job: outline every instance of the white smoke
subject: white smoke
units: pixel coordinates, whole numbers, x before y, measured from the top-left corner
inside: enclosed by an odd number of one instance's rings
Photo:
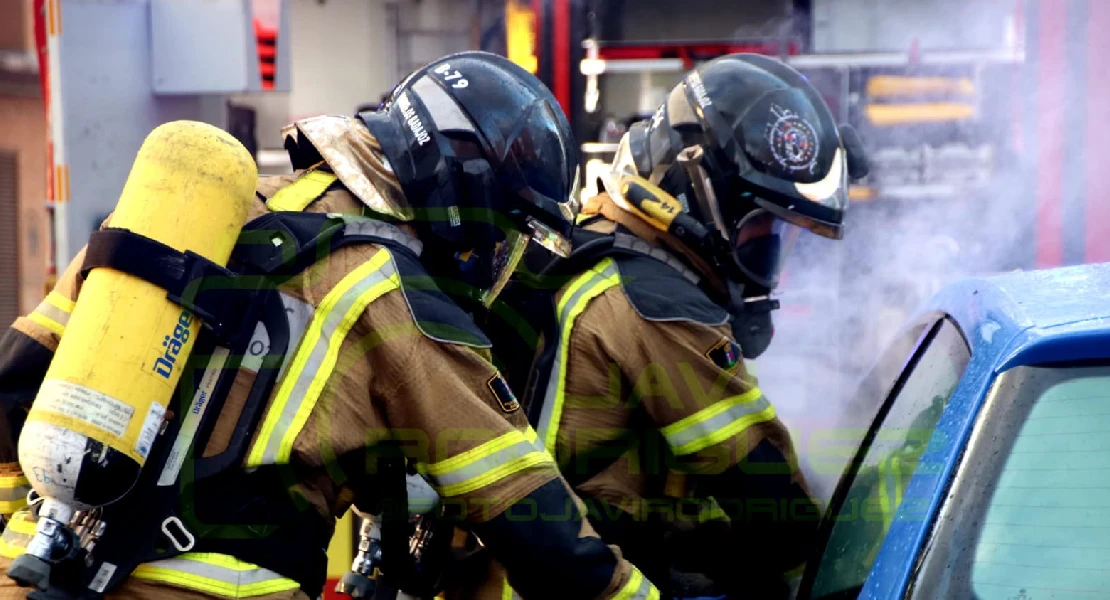
[[[850,205],[845,240],[831,241],[805,233],[789,259],[778,294],[783,307],[775,316],[776,334],[769,351],[754,363],[760,386],[791,431],[813,492],[827,501],[850,454],[829,455],[828,436],[835,429],[867,427],[871,415],[845,415],[845,407],[860,382],[891,338],[934,293],[961,278],[1006,272],[1031,263],[1034,255],[1033,227],[1036,201],[1033,170],[1014,149],[1014,117],[1022,99],[1017,89],[999,89],[998,81],[1021,82],[1029,65],[987,67],[978,83],[979,103],[975,119],[961,125],[860,131],[873,159],[871,182],[899,193]]]

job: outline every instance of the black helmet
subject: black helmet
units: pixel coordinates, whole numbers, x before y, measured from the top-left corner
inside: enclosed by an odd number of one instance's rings
[[[488,305],[505,284],[530,238],[557,252],[565,254],[574,217],[572,198],[577,196],[579,158],[570,125],[551,92],[536,77],[502,56],[471,50],[441,58],[412,73],[394,89],[378,111],[358,113],[376,137],[409,202],[414,206],[416,217],[412,224],[423,233],[427,260],[450,269],[474,289],[473,298]]]
[[[769,291],[775,287],[779,268],[797,225],[834,240],[842,237],[843,218],[848,205],[847,177],[862,177],[867,167],[856,137],[843,136],[821,96],[799,72],[775,59],[759,55],[737,54],[717,58],[689,72],[651,119],[633,126],[624,140],[613,165],[617,171],[637,173],[678,198],[691,215],[730,243],[717,245],[727,256],[707,257],[731,271],[724,274],[750,280]]]

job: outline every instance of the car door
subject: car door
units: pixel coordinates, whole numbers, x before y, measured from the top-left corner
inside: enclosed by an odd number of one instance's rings
[[[906,483],[922,465],[920,459],[953,392],[963,375],[971,356],[970,347],[956,323],[946,315],[933,313],[905,330],[902,336],[889,345],[871,373],[863,382],[850,407],[845,438],[859,440],[826,512],[815,556],[810,560],[797,597],[825,600],[857,597],[867,579],[896,511],[926,508],[928,499],[906,498]],[[852,419],[870,419],[862,430],[854,427]]]

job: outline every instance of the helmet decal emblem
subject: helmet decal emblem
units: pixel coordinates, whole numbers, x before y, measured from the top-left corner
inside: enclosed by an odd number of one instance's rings
[[[420,146],[424,145],[430,141],[430,136],[427,132],[425,127],[412,105],[407,91],[398,97],[397,104],[407,125]]]
[[[814,127],[807,121],[788,109],[773,104],[771,108],[774,119],[768,126],[768,141],[774,158],[781,166],[789,171],[798,171],[805,170],[811,173],[814,171],[819,150],[819,141]]]

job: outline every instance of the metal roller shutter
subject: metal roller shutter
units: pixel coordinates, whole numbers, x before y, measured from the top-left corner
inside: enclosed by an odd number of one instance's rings
[[[7,327],[19,314],[19,305],[20,287],[19,283],[18,206],[17,153],[9,151],[0,151],[0,326]]]

